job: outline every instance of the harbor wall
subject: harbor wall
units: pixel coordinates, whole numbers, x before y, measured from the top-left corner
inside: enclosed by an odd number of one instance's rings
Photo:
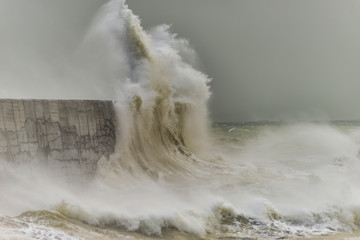
[[[80,100],[24,100],[0,99],[0,158],[6,161],[17,163],[21,163],[31,161],[41,161],[45,163],[59,165],[65,168],[78,167],[83,171],[91,173],[95,171],[98,160],[103,157],[108,158],[114,151],[116,139],[115,130],[115,113],[112,101]]]

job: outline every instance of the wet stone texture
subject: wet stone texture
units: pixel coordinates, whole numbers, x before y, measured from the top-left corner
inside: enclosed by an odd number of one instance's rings
[[[112,101],[73,100],[20,100],[0,99],[0,156],[1,160],[17,163],[27,162],[36,160],[50,164],[59,165],[65,168],[79,167],[83,171],[90,173],[94,172],[96,168],[98,160],[102,157],[108,158],[114,152],[115,140],[115,115]]]

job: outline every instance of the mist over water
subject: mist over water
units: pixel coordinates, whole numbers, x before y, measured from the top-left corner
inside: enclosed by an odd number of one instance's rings
[[[139,20],[122,0],[114,0],[102,6],[71,61],[64,65],[66,70],[64,76],[79,79],[75,84],[84,87],[89,86],[89,97],[106,96],[114,100],[118,120],[116,152],[108,159],[100,159],[95,176],[84,176],[67,169],[60,169],[50,163],[45,166],[35,159],[22,164],[12,164],[5,160],[0,163],[0,236],[6,239],[145,239],[149,236],[168,239],[179,237],[186,239],[208,238],[213,239],[224,237],[236,239],[243,237],[270,239],[285,237],[304,237],[346,231],[357,231],[359,227],[359,205],[360,193],[358,189],[360,164],[359,155],[360,123],[322,124],[309,123],[295,124],[217,124],[211,126],[208,120],[207,103],[210,96],[208,77],[194,68],[196,57],[188,42],[171,33],[167,25],[158,26],[148,31],[143,30]],[[100,90],[95,87],[102,83],[111,86]]]

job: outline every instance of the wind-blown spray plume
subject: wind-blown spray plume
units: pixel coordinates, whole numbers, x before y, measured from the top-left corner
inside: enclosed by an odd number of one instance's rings
[[[114,72],[118,71],[117,65],[125,69],[118,78],[121,83],[119,104],[123,110],[119,115],[119,122],[122,127],[118,130],[121,137],[119,143],[120,157],[112,161],[118,161],[122,168],[136,172],[140,170],[156,178],[159,174],[178,173],[192,173],[192,165],[196,158],[193,154],[200,154],[206,142],[208,124],[206,106],[210,94],[208,84],[209,78],[191,66],[186,60],[195,58],[194,52],[189,48],[187,41],[180,39],[168,32],[168,26],[159,26],[147,33],[141,28],[139,19],[128,8],[124,1],[117,0],[109,3],[103,8],[96,22],[93,30],[86,40],[86,44],[97,44],[105,52],[112,52],[113,59],[118,59],[117,64],[112,64]],[[104,39],[108,44],[100,45]]]

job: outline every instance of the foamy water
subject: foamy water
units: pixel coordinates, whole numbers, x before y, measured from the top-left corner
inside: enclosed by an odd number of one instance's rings
[[[104,177],[104,171],[108,171],[108,166],[94,179],[88,182],[70,182],[65,178],[50,176],[43,171],[37,172],[33,169],[32,174],[21,172],[22,166],[13,169],[6,167],[8,181],[1,181],[1,187],[6,194],[1,197],[1,206],[5,206],[8,215],[13,217],[2,217],[1,232],[10,239],[25,237],[32,239],[96,239],[97,234],[110,239],[121,239],[125,236],[135,239],[146,239],[146,236],[165,237],[170,238],[169,232],[176,231],[187,233],[184,238],[193,239],[197,236],[211,239],[216,236],[265,238],[270,239],[281,237],[306,237],[343,232],[358,231],[359,191],[356,187],[359,181],[358,171],[360,167],[360,161],[358,157],[360,125],[296,124],[298,125],[215,125],[211,135],[215,145],[224,150],[215,149],[218,155],[210,159],[207,166],[197,166],[204,171],[196,176],[191,175],[188,179],[173,176],[172,180],[141,176],[141,177],[118,173],[110,173]]]
[[[358,232],[360,207],[359,172],[360,123],[240,124],[216,124],[211,127],[208,121],[207,102],[210,96],[208,77],[192,66],[197,56],[186,41],[169,32],[168,26],[159,26],[149,31],[143,31],[140,22],[123,1],[113,0],[102,8],[80,47],[78,59],[82,62],[74,76],[83,71],[95,78],[103,78],[114,84],[118,97],[114,103],[118,117],[116,151],[110,159],[101,159],[98,163],[96,175],[91,177],[73,174],[50,166],[45,167],[35,160],[26,164],[14,165],[2,160],[0,166],[0,236],[4,239],[147,239],[151,237],[168,239],[231,238],[251,238],[270,239],[286,237],[309,237],[340,232]]]

